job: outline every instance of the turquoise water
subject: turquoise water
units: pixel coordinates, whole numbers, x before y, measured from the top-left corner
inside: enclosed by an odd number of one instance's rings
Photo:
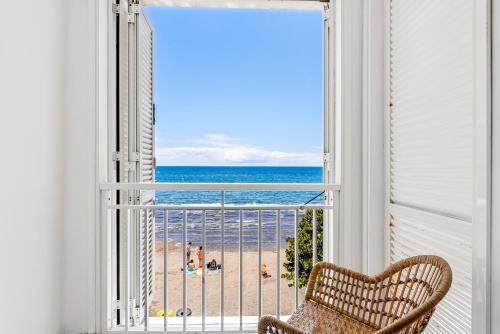
[[[216,183],[321,183],[323,179],[323,172],[321,167],[176,167],[159,166],[156,170],[156,182]],[[319,192],[261,191],[227,191],[225,195],[225,205],[273,205],[303,204],[316,196]],[[220,191],[157,191],[156,196],[156,203],[177,205],[184,204],[206,204],[213,205],[220,204]],[[257,245],[258,212],[254,211],[246,211],[243,215],[243,245],[245,249],[255,249]],[[206,211],[206,241],[209,248],[220,248],[221,236],[221,226],[220,211]],[[239,240],[239,212],[227,210],[225,214],[224,224],[225,244],[227,248],[234,248],[238,246]],[[262,219],[263,248],[272,248],[276,247],[276,231],[277,213],[273,211],[264,211]],[[201,212],[188,212],[187,240],[193,242],[195,246],[201,244]],[[181,211],[169,211],[168,222],[169,239],[181,244],[183,217]],[[294,228],[294,211],[283,211],[281,215],[281,244],[285,245],[287,236],[293,236]],[[157,231],[157,236],[160,240],[163,236],[163,226],[164,212],[160,210],[156,213]],[[311,203],[322,204],[322,195]]]
[[[161,166],[156,168],[156,182],[215,183],[321,183],[323,179],[323,172],[321,167],[169,167]],[[279,192],[234,191],[225,193],[225,203],[241,205],[250,204],[302,204],[315,196],[318,192]],[[211,204],[220,203],[220,192],[214,191],[197,192],[189,191],[165,191],[156,193],[157,204]]]

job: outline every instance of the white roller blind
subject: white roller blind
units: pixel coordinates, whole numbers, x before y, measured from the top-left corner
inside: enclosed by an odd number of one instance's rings
[[[391,0],[390,21],[390,93],[389,142],[389,239],[390,263],[402,258],[418,254],[433,254],[441,256],[449,262],[453,271],[453,285],[444,302],[440,304],[426,332],[431,333],[471,333],[472,250],[471,246],[472,188],[472,165],[473,43],[472,0]]]

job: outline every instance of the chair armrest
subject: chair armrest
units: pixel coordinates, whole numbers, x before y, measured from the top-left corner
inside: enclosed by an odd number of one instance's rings
[[[400,333],[403,329],[407,329],[413,327],[416,331],[418,328],[419,333],[425,329],[434,311],[434,308],[430,311],[426,312],[416,309],[406,315],[406,316],[375,332],[375,334],[395,334]]]
[[[265,315],[260,318],[258,325],[258,334],[266,334],[270,333],[277,334],[305,334],[305,333],[285,322],[277,319],[274,317],[269,315]]]

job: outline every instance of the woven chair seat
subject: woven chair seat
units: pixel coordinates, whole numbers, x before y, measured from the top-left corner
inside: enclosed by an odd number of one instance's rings
[[[305,301],[288,320],[287,323],[303,332],[307,334],[349,334],[353,333],[366,334],[373,334],[376,330],[366,325],[319,304],[311,301]]]
[[[325,262],[315,265],[310,275],[304,302],[285,323],[271,316],[260,317],[258,329],[259,334],[405,334],[421,334],[426,327],[437,305],[444,297],[451,286],[452,276],[450,267],[446,261],[440,257],[423,255],[409,258],[395,263],[376,276],[369,276]]]

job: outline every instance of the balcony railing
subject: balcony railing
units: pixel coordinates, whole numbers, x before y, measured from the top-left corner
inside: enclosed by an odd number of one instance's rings
[[[307,211],[312,215],[311,224],[312,259],[313,265],[318,260],[318,239],[317,216],[320,211],[323,215],[323,254],[325,259],[332,258],[334,250],[332,246],[337,218],[340,186],[323,184],[251,184],[231,183],[227,184],[158,183],[154,184],[101,184],[101,225],[103,257],[103,282],[103,327],[111,332],[143,331],[148,332],[202,332],[211,331],[240,332],[255,331],[258,319],[263,313],[263,277],[261,270],[263,263],[263,248],[269,249],[270,243],[274,242],[275,270],[269,274],[275,277],[274,315],[285,320],[300,302],[298,281],[299,275],[299,223]],[[247,191],[324,191],[324,197],[319,203],[290,205],[235,205],[226,202],[227,192],[242,192]],[[142,192],[151,191],[217,191],[219,203],[182,205],[160,204],[142,205],[138,204],[123,204],[123,198],[128,198],[130,203]],[[201,267],[197,272],[201,279],[200,312],[188,317],[188,277],[186,249],[189,241],[194,238],[198,240],[203,252]],[[214,247],[213,239],[219,240],[216,244],[220,267],[216,273],[220,278],[218,303],[219,315],[207,315],[207,289],[212,289],[207,284],[207,262],[208,246]],[[281,309],[282,256],[284,241],[293,249],[293,303],[285,312]],[[232,296],[226,296],[226,232],[237,241],[238,270],[238,292]],[[152,294],[155,276],[151,280],[147,278],[154,261],[148,257],[148,247],[153,247],[157,242],[162,246],[163,277],[159,278],[163,287],[162,296]],[[245,294],[243,280],[255,280],[257,287],[257,303],[254,314],[244,313]],[[168,316],[169,306],[179,304],[180,300],[173,300],[169,293],[169,285],[182,283],[182,317]],[[259,266],[249,274],[245,267],[244,256],[250,246],[245,244],[245,228],[250,235]],[[161,300],[164,316],[158,317],[151,310],[151,296]],[[238,298],[237,314],[227,314],[225,302],[227,298]],[[168,273],[173,261],[180,264],[179,272],[174,278]],[[133,291],[134,284],[141,280],[140,287],[144,302],[137,301],[138,293]],[[268,232],[274,228],[274,240],[264,240],[263,230]],[[146,230],[148,217],[154,221],[154,233]],[[176,254],[169,250],[169,239],[178,245]],[[141,254],[140,265],[132,259],[134,254]],[[212,241],[209,246],[207,235]],[[134,224],[132,217],[138,217]],[[117,197],[122,197],[121,205]],[[175,278],[183,282],[174,282]],[[232,228],[228,233],[228,226]]]

